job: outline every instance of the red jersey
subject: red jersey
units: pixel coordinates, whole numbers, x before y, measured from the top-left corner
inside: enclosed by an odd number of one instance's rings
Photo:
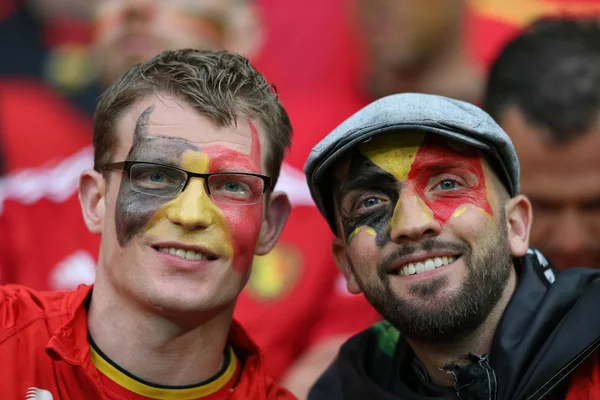
[[[129,398],[125,397],[116,397],[114,389],[110,391],[105,379],[106,370],[100,371],[95,365],[88,340],[87,313],[84,302],[90,296],[92,287],[83,285],[73,291],[49,292],[39,292],[16,285],[0,286],[0,355],[3,370],[0,376],[0,384],[3,399],[83,399],[87,400]],[[202,396],[196,398],[215,399],[294,399],[293,395],[275,384],[266,376],[262,355],[240,326],[233,322],[230,333],[229,342],[241,365],[234,364],[235,368],[217,390],[205,392],[208,397]]]

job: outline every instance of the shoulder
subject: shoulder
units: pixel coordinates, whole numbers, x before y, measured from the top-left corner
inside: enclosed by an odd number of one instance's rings
[[[6,285],[0,287],[0,346],[8,339],[31,326],[41,321],[41,328],[47,331],[51,330],[55,322],[60,322],[70,313],[68,305],[70,299],[76,292],[39,292],[20,285]]]
[[[296,400],[297,398],[290,392],[286,389],[274,382],[271,378],[267,377],[265,382],[266,390],[266,400]]]
[[[386,321],[382,321],[353,336],[341,347],[340,352],[334,362],[317,381],[309,393],[309,400],[340,399],[351,397],[360,399],[363,394],[372,393],[376,390],[377,382],[373,380],[371,366],[377,365],[380,370],[391,370],[393,366],[393,361],[397,351],[400,335],[399,331]]]

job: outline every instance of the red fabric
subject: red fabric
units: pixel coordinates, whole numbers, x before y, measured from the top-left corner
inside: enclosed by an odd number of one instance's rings
[[[55,399],[107,399],[98,371],[91,361],[89,349],[86,311],[83,303],[90,293],[91,286],[82,285],[76,291],[60,292],[37,292],[15,284],[0,288],[0,357],[3,369],[0,378],[3,398],[24,399],[30,388],[49,391]],[[294,399],[293,395],[276,385],[265,375],[263,359],[255,344],[249,339],[241,327],[234,323],[231,328],[230,341],[238,356],[244,363],[242,374],[233,391],[228,391],[221,399]]]
[[[600,350],[596,350],[595,354],[588,358],[576,371],[570,379],[570,385],[565,400],[578,400],[582,399],[591,400],[600,400]]]
[[[91,144],[91,118],[85,117],[71,104],[58,93],[42,83],[31,80],[21,80],[12,78],[0,80],[0,137],[4,159],[4,171],[8,172],[24,168],[38,167],[45,164],[57,161],[74,153]]]

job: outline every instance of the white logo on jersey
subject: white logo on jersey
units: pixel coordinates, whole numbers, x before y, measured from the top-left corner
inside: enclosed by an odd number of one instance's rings
[[[49,286],[55,290],[69,290],[74,289],[80,284],[91,284],[95,281],[96,263],[91,254],[83,250],[78,250],[63,260],[53,269],[49,275]]]
[[[41,389],[34,387],[30,387],[27,391],[25,399],[28,400],[54,400],[53,396],[49,391]]]

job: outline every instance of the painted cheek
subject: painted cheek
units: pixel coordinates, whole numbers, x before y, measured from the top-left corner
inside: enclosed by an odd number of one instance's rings
[[[475,152],[468,153],[464,153],[460,155],[450,153],[442,147],[434,146],[425,143],[419,150],[413,164],[407,180],[415,189],[415,191],[427,206],[432,211],[436,220],[443,225],[454,215],[457,217],[463,212],[459,212],[460,208],[464,208],[464,205],[469,204],[482,211],[489,216],[493,214],[488,199],[488,193],[485,176],[482,167],[481,160]],[[454,161],[457,159],[468,165],[468,170],[476,174],[477,185],[457,194],[450,193],[446,196],[432,199],[426,195],[426,191],[430,182],[430,177],[428,173],[422,172],[427,170],[426,166],[438,163],[442,164],[447,161]]]
[[[225,216],[226,221],[232,234],[233,260],[233,266],[235,270],[242,274],[246,273],[252,265],[256,244],[259,237],[263,218],[263,201],[253,205],[247,205],[243,206],[222,204],[221,207]]]
[[[362,231],[363,232],[367,234],[375,237],[377,236],[377,232],[371,227],[367,226],[362,226],[357,228],[352,231],[348,237],[347,241],[348,243],[358,234]]]

